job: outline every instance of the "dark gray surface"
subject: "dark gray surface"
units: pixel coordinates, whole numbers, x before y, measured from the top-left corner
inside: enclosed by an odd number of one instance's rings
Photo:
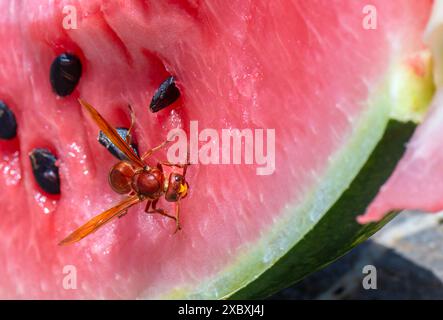
[[[271,299],[443,299],[443,235],[442,216],[417,213],[403,213],[395,219],[375,236],[356,248],[340,259],[324,269],[306,278],[297,284],[274,295]],[[367,275],[362,273],[363,267],[368,264],[375,266],[377,273],[377,289],[364,289],[362,284],[363,278]]]

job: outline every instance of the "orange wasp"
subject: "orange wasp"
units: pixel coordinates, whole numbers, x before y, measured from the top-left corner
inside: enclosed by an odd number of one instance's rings
[[[168,140],[146,152],[140,157],[134,152],[130,145],[130,134],[135,122],[135,115],[130,107],[131,119],[131,125],[125,140],[116,131],[92,106],[83,100],[79,99],[80,104],[86,109],[100,129],[111,141],[118,148],[124,153],[127,159],[119,162],[111,168],[109,175],[109,181],[110,185],[114,191],[120,194],[128,194],[128,197],[115,206],[107,210],[93,218],[80,227],[59,243],[59,245],[66,245],[71,244],[80,240],[92,233],[116,217],[121,217],[126,214],[128,208],[147,199],[147,204],[145,210],[146,213],[156,213],[175,220],[176,224],[176,232],[181,228],[179,223],[180,205],[180,200],[186,196],[189,186],[185,179],[188,163],[184,164],[174,164],[167,162],[159,162],[156,167],[151,167],[143,161],[155,152],[166,146]],[[175,211],[175,216],[168,214],[165,210],[156,207],[158,200],[164,195],[167,202],[176,202]],[[173,172],[167,175],[163,172],[163,165],[171,167],[183,168],[182,174]]]

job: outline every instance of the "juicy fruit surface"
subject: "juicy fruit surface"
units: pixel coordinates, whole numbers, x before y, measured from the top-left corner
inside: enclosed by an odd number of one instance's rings
[[[319,183],[331,155],[345,143],[366,107],[365,100],[387,71],[390,60],[399,52],[411,52],[420,49],[420,36],[430,10],[430,1],[373,1],[378,13],[377,30],[365,30],[362,26],[364,1],[170,1],[1,1],[0,10],[9,13],[0,16],[0,39],[3,49],[0,55],[0,96],[16,114],[19,135],[14,141],[0,141],[0,201],[4,213],[0,223],[0,296],[5,297],[74,298],[153,298],[174,292],[191,291],[194,286],[216,276],[241,254],[247,256],[249,248],[273,226],[281,211],[293,203],[301,202],[313,185]],[[171,128],[181,127],[188,131],[189,120],[198,120],[199,128],[271,128],[276,130],[276,171],[270,176],[256,176],[256,166],[236,165],[193,165],[188,169],[189,194],[182,204],[182,231],[173,235],[174,223],[162,217],[143,214],[143,204],[130,209],[129,214],[71,247],[57,247],[57,242],[85,221],[121,200],[121,196],[113,193],[107,182],[108,169],[116,162],[96,141],[98,129],[87,117],[76,101],[79,96],[89,101],[112,125],[128,127],[127,103],[132,105],[138,117],[135,132],[140,153],[161,143]],[[61,196],[50,196],[39,189],[33,178],[27,155],[35,147],[49,148],[59,158]],[[51,89],[49,71],[53,59],[65,51],[79,56],[83,67],[82,76],[75,91],[68,97],[58,98]],[[160,83],[172,74],[183,96],[174,107],[152,115],[148,110],[150,99]],[[63,286],[64,268],[70,264],[77,268],[78,290],[66,290]],[[72,5],[77,9],[78,29],[63,29],[64,5]],[[217,298],[229,294],[221,288],[207,286],[205,296]],[[298,226],[286,225],[295,232]]]

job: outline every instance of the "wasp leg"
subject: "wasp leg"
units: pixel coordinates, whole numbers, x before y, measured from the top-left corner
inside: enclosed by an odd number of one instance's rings
[[[175,212],[176,228],[174,232],[174,234],[181,230],[180,219],[179,221],[180,215],[180,200],[176,202]]]
[[[185,176],[186,175],[187,167],[192,164],[190,162],[190,157],[189,150],[188,150],[186,163],[184,164],[171,163],[167,161],[161,161],[160,164],[171,167],[175,167],[182,168],[183,170],[183,176]]]
[[[169,143],[172,141],[167,140],[165,141],[159,145],[147,151],[142,155],[141,159],[144,160],[148,157],[152,155],[155,152],[163,148]]]
[[[131,145],[132,141],[132,138],[131,133],[134,127],[135,123],[135,114],[131,106],[132,105],[128,105],[131,121],[130,126],[127,132],[126,139],[125,139],[127,144],[130,145]]]
[[[158,200],[154,200],[152,203],[152,210],[149,210],[149,206],[147,205],[145,212],[149,214],[159,214],[161,215],[169,218],[175,220],[176,224],[176,228],[174,232],[174,235],[179,229],[180,231],[181,227],[179,221],[179,205],[176,206],[176,216],[173,216],[167,213],[164,209],[158,208],[156,207]]]
[[[152,202],[150,199],[149,202],[148,200],[145,208],[145,212],[148,213],[149,213],[149,209],[152,203]]]
[[[165,166],[174,167],[183,168],[189,165],[188,163],[184,164],[180,164],[172,163],[165,161],[161,161],[160,163]]]

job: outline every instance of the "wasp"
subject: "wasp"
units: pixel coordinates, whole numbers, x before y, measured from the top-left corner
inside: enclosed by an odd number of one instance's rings
[[[175,221],[175,232],[181,229],[179,220],[180,210],[180,202],[188,193],[189,185],[185,179],[187,168],[189,164],[189,155],[186,164],[175,164],[167,162],[158,162],[156,166],[150,166],[144,161],[155,152],[165,147],[171,141],[167,140],[161,144],[145,152],[142,156],[138,156],[131,146],[131,132],[135,123],[135,114],[130,106],[131,125],[124,140],[117,132],[99,113],[93,106],[83,100],[79,99],[79,103],[83,106],[100,129],[127,158],[119,162],[112,167],[108,176],[110,186],[117,194],[127,194],[126,198],[113,207],[96,216],[77,229],[58,244],[67,245],[79,241],[103,226],[114,218],[121,217],[127,213],[127,209],[143,201],[147,201],[145,212],[159,214]],[[164,196],[166,201],[175,203],[175,215],[171,215],[163,209],[157,207],[158,200]],[[181,168],[181,173],[173,172],[166,174],[162,166]]]

